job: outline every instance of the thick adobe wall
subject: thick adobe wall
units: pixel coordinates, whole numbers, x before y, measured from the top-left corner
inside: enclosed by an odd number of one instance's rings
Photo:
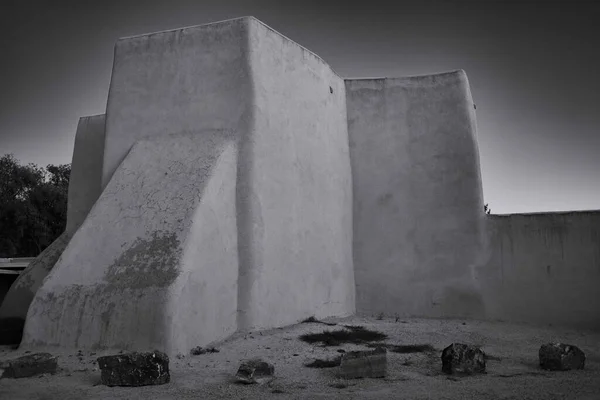
[[[474,278],[474,268],[481,265],[485,235],[482,193],[474,107],[464,70],[436,75],[391,79],[346,80],[348,127],[353,178],[354,214],[354,261],[357,296],[356,302],[357,312],[434,317],[481,317],[484,313],[484,306]]]
[[[105,135],[105,114],[93,116],[81,117],[78,124],[71,167],[71,174],[69,183],[66,231],[71,237],[83,222],[94,204],[101,194],[102,169]]]
[[[240,242],[246,244],[240,248],[240,328],[274,327],[294,323],[312,315],[319,317],[347,315],[354,313],[354,282],[352,258],[352,200],[344,83],[323,60],[255,19],[251,19],[249,40],[250,60],[253,82],[255,115],[253,133],[243,145],[240,157],[247,167],[238,183],[241,197],[237,201],[249,211],[239,222]]]
[[[597,288],[600,281],[600,212],[586,212],[522,214],[488,216],[488,227],[490,238],[489,260],[484,268],[479,270],[479,276],[487,305],[487,318],[515,322],[561,325],[581,328],[600,329],[600,293]]]
[[[25,319],[29,307],[36,292],[42,284],[44,279],[57,262],[72,236],[84,220],[101,193],[101,179],[104,142],[104,130],[105,116],[100,114],[95,116],[81,117],[78,123],[75,139],[68,193],[67,222],[66,231],[41,253],[27,267],[12,284],[0,307],[0,318],[15,317]]]
[[[249,17],[171,32],[166,32],[119,41],[115,51],[115,63],[108,103],[104,178],[109,178],[111,165],[117,163],[123,151],[136,137],[160,135],[169,132],[195,132],[199,129],[232,129],[239,133],[239,167],[237,181],[237,207],[240,274],[239,329],[279,326],[298,321],[310,315],[345,315],[353,312],[353,291],[351,249],[350,175],[343,81],[319,58],[253,18]]]
[[[215,24],[124,39],[117,44],[107,110],[103,167],[103,192],[34,300],[26,321],[24,345],[57,345],[81,348],[161,349],[173,354],[226,337],[237,329],[282,326],[310,316],[348,315],[354,311],[351,246],[351,191],[343,82],[319,59],[250,17]],[[302,85],[319,92],[311,97]],[[292,74],[298,82],[286,82]]]
[[[169,135],[141,140],[130,151],[36,295],[28,312],[22,344],[26,347],[57,345],[69,348],[116,348],[136,350],[160,349],[169,353],[188,352],[192,346],[224,338],[235,330],[237,286],[237,236],[235,218],[236,147],[233,133],[219,131],[205,131],[200,134]]]

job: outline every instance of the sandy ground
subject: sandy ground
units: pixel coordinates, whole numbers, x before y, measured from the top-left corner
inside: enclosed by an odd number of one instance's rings
[[[432,344],[436,349],[436,353],[399,354],[388,352],[388,376],[384,379],[343,380],[336,377],[336,369],[312,369],[302,365],[317,358],[332,358],[339,354],[337,350],[367,349],[357,345],[343,345],[339,347],[324,347],[304,343],[297,338],[300,334],[336,328],[314,323],[300,324],[285,328],[237,335],[218,345],[220,352],[170,359],[171,382],[165,385],[130,388],[102,386],[96,358],[116,351],[86,352],[79,358],[76,351],[62,352],[55,349],[39,349],[59,356],[59,370],[56,374],[30,378],[0,380],[0,400],[95,399],[335,399],[551,399],[600,399],[600,332],[578,331],[549,327],[543,328],[526,325],[458,320],[394,319],[381,319],[356,317],[328,320],[340,324],[360,325],[389,334],[386,344]],[[487,362],[487,374],[462,378],[449,377],[441,372],[440,350],[453,342],[461,342],[480,346],[492,359]],[[586,370],[561,372],[542,371],[538,365],[538,350],[542,343],[560,341],[576,345],[586,353]],[[241,359],[261,357],[275,365],[275,380],[261,385],[245,385],[236,383],[233,378]],[[26,349],[12,350],[8,347],[0,347],[0,362],[25,355]]]

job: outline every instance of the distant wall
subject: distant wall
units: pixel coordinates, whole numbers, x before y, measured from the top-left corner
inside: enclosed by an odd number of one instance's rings
[[[68,193],[67,232],[71,237],[83,222],[101,193],[102,181],[102,165],[104,152],[105,132],[105,115],[98,115],[94,116],[81,117],[78,124],[75,139]]]
[[[439,317],[462,316],[483,316],[484,306],[473,277],[473,269],[480,264],[485,233],[483,222],[483,204],[474,108],[466,75],[463,71],[408,78],[346,80],[348,124],[353,179],[354,225],[354,259],[356,286],[356,307],[358,312]]]
[[[317,56],[256,20],[251,18],[249,39],[250,63],[253,79],[255,115],[253,135],[243,142],[240,165],[246,166],[240,175],[238,204],[249,211],[239,219],[240,243],[248,245],[240,248],[240,328],[283,326],[311,316],[351,315],[354,311],[354,283],[352,257],[352,186],[349,156],[344,82]]]
[[[572,212],[566,213],[500,215],[488,215],[488,227],[490,236],[489,261],[478,273],[488,306],[487,318],[501,320],[563,325],[600,329],[600,212]]]

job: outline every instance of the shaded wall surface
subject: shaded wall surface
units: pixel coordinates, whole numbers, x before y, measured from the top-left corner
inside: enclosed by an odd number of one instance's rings
[[[81,117],[78,123],[71,166],[71,173],[69,182],[67,220],[66,232],[72,236],[85,219],[101,193],[102,166],[104,149],[105,133],[105,115],[95,115],[97,116]]]
[[[600,218],[600,212],[574,212],[568,213],[526,214],[488,216],[489,243],[489,262],[478,273],[488,303],[487,318],[494,319],[600,329]]]
[[[474,268],[480,264],[484,236],[482,191],[474,109],[466,75],[463,70],[444,74],[396,79],[346,80],[346,89],[349,138],[353,180],[354,236],[354,262],[356,285],[356,307],[359,312],[439,317],[444,316],[483,316],[484,306],[473,277]]]

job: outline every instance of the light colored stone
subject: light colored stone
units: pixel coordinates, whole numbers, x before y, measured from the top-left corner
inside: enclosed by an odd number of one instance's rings
[[[373,350],[367,351],[355,351],[347,352],[342,355],[339,370],[340,376],[347,379],[366,378],[382,378],[386,376],[387,372],[387,349],[380,347]]]

